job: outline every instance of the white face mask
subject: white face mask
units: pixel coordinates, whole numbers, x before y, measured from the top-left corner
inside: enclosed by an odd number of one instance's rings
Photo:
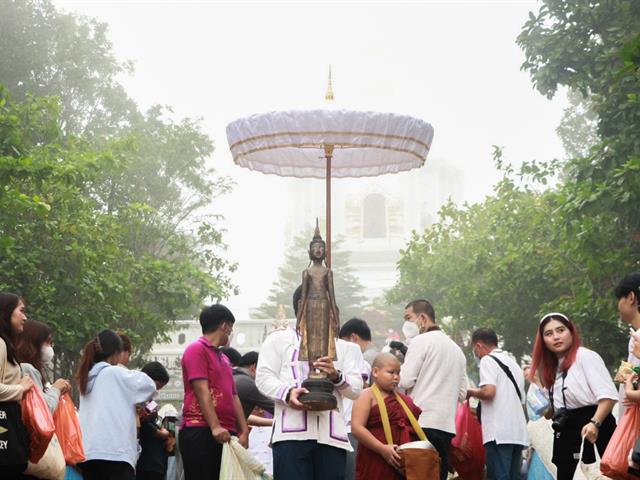
[[[417,336],[420,332],[419,327],[413,322],[409,321],[405,321],[402,327],[402,331],[404,335],[407,339],[411,339]]]
[[[53,360],[54,356],[54,351],[53,347],[49,346],[43,346],[41,350],[41,359],[44,364],[48,364],[49,363]]]

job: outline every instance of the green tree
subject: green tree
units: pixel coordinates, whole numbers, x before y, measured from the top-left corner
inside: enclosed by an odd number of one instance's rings
[[[50,0],[6,1],[0,19],[0,82],[7,85],[13,96],[2,94],[6,122],[5,142],[20,161],[6,164],[6,180],[17,186],[21,177],[23,191],[40,199],[49,219],[64,213],[77,240],[58,234],[61,251],[50,250],[55,257],[44,262],[45,250],[53,246],[47,229],[38,237],[21,239],[39,262],[39,276],[5,276],[4,287],[27,292],[33,312],[62,325],[80,303],[106,302],[103,310],[96,308],[93,322],[84,314],[86,328],[71,324],[57,344],[77,356],[78,346],[95,333],[96,324],[123,327],[132,335],[137,353],[144,353],[178,316],[193,314],[205,298],[223,299],[234,289],[228,274],[236,268],[224,258],[225,246],[217,215],[209,213],[216,197],[229,191],[232,182],[215,174],[207,165],[214,148],[211,139],[201,131],[199,122],[189,119],[173,121],[171,109],[154,106],[143,114],[125,92],[117,77],[132,71],[131,64],[115,59],[105,23],[59,11]],[[31,148],[57,154],[59,165],[50,157],[45,168],[67,172],[66,184],[57,185],[55,176],[38,175],[47,169],[18,170],[23,161],[34,167]],[[109,271],[92,274],[84,256],[73,254],[80,246],[86,246],[97,268],[102,266]],[[55,291],[55,299],[69,300],[70,311],[63,311],[61,305],[54,308],[47,294]],[[16,268],[20,255],[5,257],[7,268]],[[92,246],[85,236],[92,232],[103,237],[93,239],[107,242]],[[81,271],[98,282],[109,282],[104,288],[77,276]],[[64,203],[54,192],[71,190]],[[44,198],[39,190],[53,188],[52,198]],[[119,299],[101,297],[118,290]],[[37,278],[48,281],[35,291]],[[86,298],[94,287],[95,295],[90,300]],[[109,254],[118,261],[110,264]],[[48,279],[54,270],[59,276]],[[88,290],[77,291],[83,284]]]
[[[439,319],[450,316],[449,333],[460,339],[478,327],[492,327],[502,337],[506,348],[518,356],[530,353],[542,305],[557,296],[556,283],[548,274],[548,265],[551,258],[559,253],[554,246],[556,227],[552,213],[555,207],[546,194],[537,192],[534,187],[545,180],[548,173],[555,165],[525,165],[519,179],[511,166],[502,162],[500,150],[496,150],[496,163],[503,173],[503,178],[494,188],[494,194],[478,204],[458,206],[451,203],[444,206],[439,213],[439,220],[421,234],[416,233],[401,254],[399,263],[400,279],[386,298],[391,302],[402,302],[412,298],[427,298],[435,304]],[[519,180],[526,176],[528,180],[523,183]]]
[[[278,271],[278,277],[270,291],[268,298],[257,310],[258,314],[263,318],[275,318],[277,311],[278,305],[284,305],[287,318],[293,318],[292,296],[295,290],[302,282],[302,273],[309,265],[308,250],[314,228],[310,226],[305,228],[294,238],[291,246],[285,255],[284,260]],[[340,319],[342,324],[351,317],[361,315],[361,310],[364,299],[361,292],[363,288],[349,264],[349,253],[342,248],[342,239],[333,239],[331,248],[332,260],[332,269],[334,273],[334,284],[337,304],[340,311]]]
[[[537,14],[531,13],[517,41],[527,54],[523,66],[540,92],[552,98],[560,85],[570,89],[572,103],[559,130],[570,158],[561,164],[525,163],[517,174],[497,160],[504,176],[492,195],[477,205],[445,206],[438,222],[423,234],[415,236],[404,251],[399,265],[400,281],[388,296],[390,300],[411,296],[427,296],[437,302],[441,314],[454,316],[453,330],[467,331],[477,326],[492,326],[503,335],[506,347],[518,354],[528,352],[540,314],[549,311],[564,311],[579,324],[586,344],[595,347],[610,366],[625,355],[625,334],[618,321],[612,289],[623,274],[639,268],[640,222],[636,208],[640,203],[640,113],[638,98],[640,87],[640,3],[632,1],[587,1],[544,0]]]
[[[187,314],[208,297],[224,298],[232,287],[228,277],[231,266],[214,249],[221,241],[219,233],[206,223],[200,225],[195,235],[187,231],[176,232],[164,248],[135,250],[130,247],[131,228],[138,222],[141,231],[152,223],[147,217],[157,215],[157,209],[137,201],[120,202],[117,208],[108,209],[98,193],[104,191],[105,174],[136,158],[133,146],[125,155],[124,141],[99,150],[81,139],[63,134],[59,120],[59,104],[56,99],[27,97],[24,102],[9,102],[7,91],[0,87],[0,210],[4,213],[0,218],[0,289],[19,293],[27,299],[31,316],[51,324],[54,328],[61,371],[67,376],[71,374],[82,345],[103,328],[124,327],[132,336],[138,352],[148,350],[153,341],[171,328],[171,320]]]
[[[561,85],[582,93],[597,116],[597,135],[600,140],[585,153],[569,160],[564,167],[563,181],[558,187],[555,201],[558,207],[555,213],[562,218],[562,240],[565,256],[571,263],[556,262],[555,272],[571,267],[571,275],[563,275],[563,285],[570,293],[556,298],[556,305],[577,317],[590,341],[600,343],[599,351],[610,361],[623,355],[624,333],[619,325],[611,291],[621,276],[630,271],[639,269],[640,239],[640,217],[636,214],[640,200],[640,105],[638,97],[640,90],[640,4],[634,0],[582,2],[575,1],[545,0],[537,14],[532,13],[517,41],[527,56],[522,68],[529,72],[535,85],[542,94],[552,97]]]
[[[118,76],[133,72],[132,63],[118,61],[113,53],[106,24],[95,20],[59,11],[50,0],[8,0],[3,2],[0,18],[0,81],[12,94],[12,98],[18,102],[24,101],[29,93],[39,97],[56,96],[60,98],[60,120],[63,133],[73,135],[82,135],[95,141],[103,141],[121,129],[128,127],[139,114],[136,104],[131,100],[118,80]]]

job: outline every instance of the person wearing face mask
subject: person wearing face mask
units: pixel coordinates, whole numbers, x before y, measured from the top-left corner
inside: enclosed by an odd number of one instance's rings
[[[58,379],[50,386],[46,380],[45,366],[52,364],[54,354],[51,328],[46,324],[38,321],[30,320],[25,323],[23,331],[16,344],[17,355],[21,362],[23,373],[30,376],[37,388],[41,390],[52,415],[57,407],[60,395],[69,392],[71,387],[69,381],[65,379]]]
[[[249,431],[235,385],[229,360],[221,351],[220,347],[228,345],[235,321],[233,314],[226,306],[215,304],[203,309],[199,318],[203,335],[187,347],[182,357],[182,369],[184,389],[183,419],[179,432],[178,444],[182,458],[186,480],[193,480],[218,478],[220,470],[223,444],[230,441],[231,435],[237,435],[241,444],[247,449]]]
[[[420,334],[420,329],[416,323],[412,321],[405,320],[402,327],[402,332],[405,338],[405,343],[395,340],[391,341],[389,344],[389,348],[391,352],[396,351],[402,356],[398,356],[402,362],[407,353],[408,347],[407,347],[413,338]]]
[[[512,356],[498,347],[497,333],[490,329],[478,329],[472,333],[471,341],[474,357],[480,359],[479,365],[480,379],[479,388],[468,388],[467,397],[476,397],[481,401],[482,411],[481,419],[482,423],[483,441],[486,452],[487,480],[520,480],[523,447],[528,446],[527,423],[523,409],[525,381],[523,372]]]
[[[456,432],[455,419],[458,402],[465,400],[467,391],[466,359],[460,347],[439,328],[435,320],[435,310],[428,300],[415,300],[407,305],[404,312],[405,324],[403,330],[410,341],[400,373],[400,388],[404,389],[422,411],[418,421],[428,439],[439,453],[441,460],[440,478],[446,480],[449,467],[449,449]]]

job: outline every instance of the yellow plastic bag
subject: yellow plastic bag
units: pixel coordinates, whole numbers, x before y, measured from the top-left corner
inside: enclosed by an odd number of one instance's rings
[[[223,448],[219,480],[272,480],[271,475],[267,474],[263,465],[251,456],[245,448],[240,445],[238,438],[234,436],[231,440],[223,445]]]

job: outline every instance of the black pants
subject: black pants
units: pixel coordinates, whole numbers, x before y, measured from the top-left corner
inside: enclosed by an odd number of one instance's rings
[[[136,480],[164,480],[165,478],[165,474],[157,472],[145,471],[136,471]]]
[[[441,459],[440,470],[440,480],[447,480],[450,463],[449,462],[449,452],[452,440],[455,436],[454,434],[431,428],[422,428],[428,440],[436,449]]]
[[[345,468],[346,450],[340,448],[318,443],[316,440],[302,440],[298,441],[281,441],[273,444],[274,473],[274,480],[344,480],[345,474]]]
[[[218,478],[220,474],[221,461],[223,444],[217,442],[213,436],[209,427],[187,427],[179,430],[179,440],[178,442],[183,464],[185,476],[185,480],[209,480]]]
[[[135,473],[133,468],[128,462],[121,462],[101,460],[90,460],[80,464],[84,480],[135,480]]]
[[[573,457],[579,452],[582,443],[581,430],[586,425],[596,412],[596,405],[569,410],[569,417],[566,423],[566,427],[560,432],[554,432],[554,438],[552,462],[557,466],[557,480],[572,480],[579,461]],[[603,422],[599,430],[595,446],[602,457],[616,426],[615,418],[610,413]],[[594,447],[589,441],[585,441],[582,460],[586,465],[596,462]]]
[[[4,465],[0,466],[0,471],[1,475],[0,478],[8,480],[19,480],[23,478],[23,471],[27,468],[27,463],[22,465]]]

